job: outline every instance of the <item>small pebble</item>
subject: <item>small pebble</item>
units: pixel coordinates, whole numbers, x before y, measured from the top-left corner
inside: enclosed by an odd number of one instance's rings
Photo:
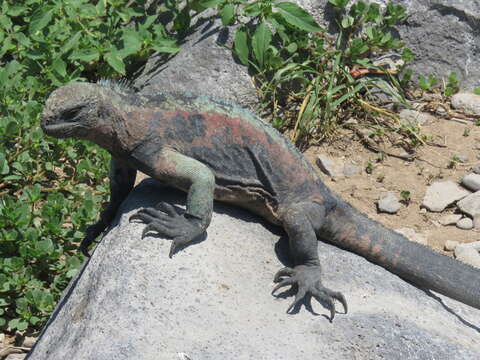
[[[459,220],[456,225],[459,228],[465,230],[469,230],[473,228],[473,223],[472,219],[466,217]]]
[[[36,341],[36,338],[34,337],[28,337],[27,335],[23,341],[22,345],[23,347],[32,348],[34,345]]]
[[[465,176],[464,176],[461,182],[463,186],[472,191],[476,191],[480,190],[480,175],[478,174],[469,174]]]
[[[455,225],[462,217],[462,215],[460,214],[452,214],[444,216],[438,220],[441,225],[447,226],[450,225]]]
[[[407,238],[411,241],[419,243],[426,246],[429,244],[425,235],[421,233],[417,233],[414,229],[404,227],[406,228],[403,228],[395,229],[396,232],[401,234]]]
[[[455,257],[460,260],[473,266],[480,268],[480,242],[472,242],[474,243],[461,244],[457,245],[455,249]]]
[[[378,210],[381,212],[393,214],[397,213],[400,209],[401,208],[401,204],[396,196],[392,193],[388,193],[388,194],[378,201]]]
[[[447,251],[454,251],[456,247],[459,243],[458,241],[448,240],[445,242],[444,249]]]

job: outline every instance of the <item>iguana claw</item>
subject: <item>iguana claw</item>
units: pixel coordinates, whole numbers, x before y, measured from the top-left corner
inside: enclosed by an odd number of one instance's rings
[[[153,231],[172,239],[173,240],[170,248],[169,255],[170,259],[172,257],[178,248],[193,240],[204,232],[197,219],[192,217],[187,214],[180,215],[171,204],[163,202],[152,208],[147,208],[140,210],[135,214],[129,217],[129,221],[137,219],[147,224],[142,233],[142,239],[146,236],[148,232]]]
[[[298,287],[297,293],[294,300],[288,308],[286,313],[288,313],[298,305],[308,293],[327,307],[330,311],[330,321],[332,321],[335,315],[335,307],[334,300],[338,300],[343,306],[345,313],[347,313],[348,309],[346,300],[343,294],[339,292],[333,291],[323,286],[320,279],[320,267],[316,265],[312,266],[306,265],[300,265],[293,268],[286,267],[278,271],[274,278],[274,282],[278,283],[272,291],[272,296],[280,288],[291,285],[297,285]]]

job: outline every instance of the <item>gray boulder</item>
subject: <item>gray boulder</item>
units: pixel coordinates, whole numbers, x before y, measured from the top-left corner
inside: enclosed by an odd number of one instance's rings
[[[349,301],[349,314],[338,313],[331,324],[327,319],[328,311],[317,303],[312,303],[312,309],[302,305],[298,312],[291,314],[284,313],[293,298],[274,297],[270,295],[273,274],[285,263],[286,238],[280,234],[274,233],[255,217],[241,210],[218,204],[206,239],[190,246],[175,255],[172,259],[168,259],[169,241],[155,236],[140,237],[144,224],[128,222],[128,217],[141,207],[151,206],[162,200],[182,205],[186,196],[162,187],[152,180],[146,180],[135,189],[124,203],[115,224],[71,283],[29,356],[28,360],[124,360],[171,360],[188,357],[193,360],[222,359],[282,359],[289,360],[321,358],[338,359],[477,359],[480,348],[479,336],[480,312],[453,300],[438,296],[430,296],[394,275],[356,255],[319,242],[319,251],[325,274],[325,285],[343,291]]]

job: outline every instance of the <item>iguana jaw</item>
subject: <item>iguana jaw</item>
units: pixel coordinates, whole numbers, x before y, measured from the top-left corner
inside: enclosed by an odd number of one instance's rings
[[[68,122],[52,124],[47,124],[46,122],[42,121],[41,127],[43,131],[46,135],[52,136],[58,138],[66,138],[74,136],[74,130],[80,128],[80,122]]]

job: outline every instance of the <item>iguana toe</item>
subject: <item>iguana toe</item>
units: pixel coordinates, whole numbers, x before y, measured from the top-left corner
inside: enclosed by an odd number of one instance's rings
[[[294,300],[288,308],[287,313],[294,309],[308,294],[312,296],[330,311],[330,321],[332,321],[335,315],[335,300],[339,301],[343,306],[346,314],[348,310],[346,299],[342,293],[331,290],[323,286],[320,279],[321,275],[320,266],[315,265],[311,266],[304,265],[300,265],[293,268],[282,268],[275,276],[274,281],[278,283],[272,291],[272,295],[280,288],[291,285],[297,285],[298,289]]]

